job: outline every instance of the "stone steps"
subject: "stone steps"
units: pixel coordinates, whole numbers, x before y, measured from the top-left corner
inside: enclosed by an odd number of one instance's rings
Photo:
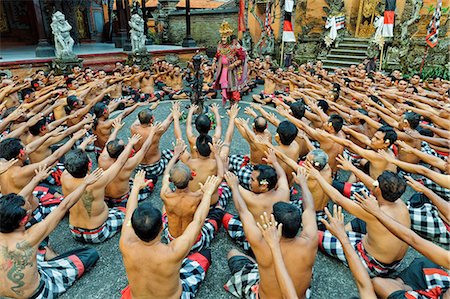
[[[356,49],[349,49],[335,48],[330,50],[330,55],[349,54],[353,55],[354,56],[366,56],[366,49],[360,49],[354,50]]]
[[[345,37],[337,46],[337,48],[332,48],[329,53],[323,61],[324,67],[326,69],[332,69],[338,67],[348,67],[354,64],[356,65],[360,63],[366,58],[367,54],[367,49],[369,45],[369,39],[363,39],[351,37]]]

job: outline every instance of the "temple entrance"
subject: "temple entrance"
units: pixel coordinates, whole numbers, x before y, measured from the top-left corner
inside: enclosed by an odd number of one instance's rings
[[[381,0],[360,0],[359,3],[358,15],[355,34],[356,37],[365,38],[372,36],[376,29],[374,28],[375,17],[378,16],[377,7]]]
[[[0,1],[0,38],[2,43],[19,43],[32,45],[37,43],[38,38],[36,29],[35,16],[33,2],[31,1],[3,0],[5,1]]]

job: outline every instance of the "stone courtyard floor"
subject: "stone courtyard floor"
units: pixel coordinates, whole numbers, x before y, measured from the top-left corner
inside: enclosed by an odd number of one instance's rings
[[[100,255],[100,259],[94,268],[87,273],[66,292],[60,297],[65,299],[120,298],[120,291],[128,284],[118,244],[119,234],[102,244],[89,246],[97,249]],[[337,261],[319,252],[316,259],[312,284],[312,298],[335,299],[348,299],[358,295],[351,273],[348,268]],[[201,299],[211,299],[234,298],[222,288],[230,275],[226,258],[227,253],[231,248],[240,248],[232,242],[222,227],[211,246],[213,263],[204,281],[196,298]],[[87,246],[73,241],[68,228],[68,219],[67,215],[50,237],[50,243],[57,253],[61,253],[79,247]],[[248,145],[236,130],[231,149],[231,154],[238,153],[249,153]],[[163,101],[155,111],[156,121],[163,121],[170,111],[171,102]],[[125,124],[118,136],[125,140],[130,134],[128,130],[137,117],[138,110],[125,119]],[[172,148],[173,136],[173,125],[161,139],[161,149]],[[159,180],[156,188],[148,200],[160,209],[162,205],[159,195],[161,184]],[[419,255],[414,250],[410,249],[403,263],[403,268]],[[247,95],[241,103],[240,117],[248,117],[243,112],[250,99]],[[222,119],[224,131],[228,124],[228,119],[224,109],[220,108],[221,115],[226,116]],[[228,212],[236,213],[232,202],[226,207]],[[272,125],[270,130],[275,130]],[[220,99],[214,102],[220,103]],[[348,215],[346,222],[350,220]],[[407,196],[411,196],[409,191]]]

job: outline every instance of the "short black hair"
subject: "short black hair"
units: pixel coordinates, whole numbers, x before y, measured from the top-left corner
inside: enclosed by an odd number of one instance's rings
[[[403,116],[404,116],[404,119],[408,121],[409,124],[412,129],[416,129],[420,122],[420,115],[414,112],[405,112]]]
[[[146,202],[139,205],[133,212],[131,219],[131,223],[135,233],[142,241],[147,242],[154,240],[158,235],[162,227],[162,215],[160,211],[154,207],[153,207],[151,203]]]
[[[263,164],[259,164],[254,167],[254,171],[259,171],[259,174],[257,178],[258,181],[261,185],[261,181],[265,180],[268,184],[268,190],[272,189],[276,186],[278,179],[276,171],[274,168],[268,165]]]
[[[333,96],[333,100],[335,101],[339,99],[340,94],[340,90],[334,90],[334,88],[331,92]]]
[[[294,141],[297,136],[298,132],[298,129],[292,122],[288,121],[284,121],[279,124],[277,130],[280,140],[280,142],[284,145],[289,145]]]
[[[144,109],[138,113],[138,118],[141,124],[150,124],[151,121],[153,117],[153,114],[151,109]]]
[[[213,142],[212,139],[212,137],[206,134],[202,134],[198,136],[196,140],[196,147],[199,154],[204,157],[209,157],[210,153],[211,155],[211,150],[209,144]]]
[[[73,110],[76,106],[76,104],[77,104],[79,100],[78,99],[75,95],[70,95],[69,97],[68,95],[66,102],[67,100],[67,105],[69,108],[69,110]]]
[[[255,130],[260,133],[262,133],[266,130],[267,126],[267,121],[264,117],[260,116],[259,116],[255,118],[253,123],[254,125]]]
[[[322,109],[323,112],[326,113],[327,113],[328,109],[329,109],[329,105],[327,101],[321,99],[317,101],[317,106]]]
[[[26,216],[27,212],[22,206],[25,204],[25,200],[22,196],[12,193],[0,197],[0,233],[10,233],[19,228],[21,220]]]
[[[329,116],[328,122],[331,123],[336,133],[340,131],[342,129],[344,122],[343,118],[339,115],[337,114],[333,114]]]
[[[292,115],[296,118],[298,119],[302,119],[304,117],[306,109],[305,105],[301,102],[303,101],[297,101],[295,102],[290,104],[290,110],[292,111]]]
[[[394,144],[397,140],[398,137],[397,134],[393,128],[387,125],[384,125],[377,130],[378,131],[385,133],[385,135],[383,138],[384,141],[389,140],[390,145]]]
[[[390,202],[394,202],[402,196],[406,188],[406,184],[405,180],[395,173],[390,171],[384,171],[377,179],[381,193],[384,199]]]
[[[365,109],[361,108],[357,108],[356,110],[362,114],[368,116],[368,113]],[[361,119],[359,120],[361,124],[365,124],[366,121],[363,119]]]
[[[65,168],[73,177],[78,178],[84,178],[88,171],[90,161],[88,156],[84,150],[80,149],[76,149],[68,152],[64,157],[64,164]]]
[[[0,142],[0,158],[2,158],[9,161],[10,160],[15,158],[20,154],[20,150],[24,149],[20,139],[18,138],[7,138]]]
[[[125,146],[125,145],[120,143],[120,139],[110,140],[106,145],[106,148],[108,153],[110,157],[115,159],[119,157],[124,150]]]
[[[101,102],[95,104],[91,111],[91,113],[95,115],[93,127],[94,131],[95,130],[98,124],[98,122],[99,118],[103,116],[107,110],[108,108],[109,107],[105,104]]]
[[[68,86],[72,84],[74,80],[75,81],[77,79],[74,78],[68,78],[66,81],[66,85]]]
[[[199,114],[195,120],[195,126],[197,131],[201,134],[208,134],[208,133],[211,128],[211,121],[207,115],[205,114]]]
[[[417,126],[416,130],[422,135],[429,137],[433,137],[434,135],[433,131],[429,130],[431,129],[425,128],[423,127],[419,125],[420,126]]]
[[[47,119],[44,117],[43,117],[35,124],[34,125],[29,127],[29,132],[34,136],[38,136],[40,132],[41,128],[45,127],[47,124]]]
[[[302,224],[301,213],[300,209],[294,205],[284,202],[278,202],[273,205],[273,213],[274,217],[277,222],[282,224],[282,236],[286,238],[294,238],[298,233]]]
[[[23,100],[26,96],[30,95],[35,92],[34,89],[30,88],[26,88],[22,90],[21,89],[21,94]]]
[[[35,90],[36,90],[37,87],[39,87],[39,80],[37,79],[35,79],[30,82],[31,86],[32,89]]]

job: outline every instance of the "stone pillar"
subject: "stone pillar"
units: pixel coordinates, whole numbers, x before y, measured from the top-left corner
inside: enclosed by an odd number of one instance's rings
[[[44,22],[42,13],[40,0],[33,0],[34,10],[35,10],[36,22],[38,34],[38,44],[36,48],[35,53],[36,57],[50,57],[55,56],[55,52],[53,48],[49,43],[46,36],[44,26]]]
[[[126,14],[124,5],[123,0],[117,0],[116,3],[116,8],[119,25],[119,29],[116,37],[114,38],[113,38],[115,45],[116,48],[122,48],[126,41],[128,34],[127,25],[128,19],[126,18]],[[127,5],[127,2],[125,2],[125,5]]]
[[[182,46],[185,47],[195,47],[196,45],[196,43],[194,39],[192,38],[191,33],[190,13],[190,0],[186,0],[186,35],[184,39],[183,38]]]
[[[160,9],[157,12],[156,19],[157,29],[157,33],[160,40],[162,44],[169,42],[168,31],[168,16],[170,12],[176,10],[176,5],[178,4],[179,0],[158,0],[159,5]]]

